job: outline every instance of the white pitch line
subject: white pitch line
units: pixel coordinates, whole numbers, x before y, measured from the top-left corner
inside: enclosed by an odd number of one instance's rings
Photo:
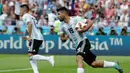
[[[21,71],[32,70],[32,68],[26,68],[22,69],[17,69],[5,70],[0,70],[0,73],[4,72],[8,72]]]

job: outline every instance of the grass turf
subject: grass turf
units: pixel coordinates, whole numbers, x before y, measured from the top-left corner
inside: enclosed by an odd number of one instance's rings
[[[67,56],[63,55],[59,56],[60,55],[55,55],[55,66],[56,67],[52,68],[50,63],[46,61],[38,61],[38,63],[39,73],[78,73],[76,72],[77,68],[76,62],[75,60],[75,56],[65,55]],[[31,67],[28,60],[28,56],[26,55],[8,54],[0,54],[0,73],[33,73],[33,71],[31,70],[17,70],[18,69],[22,69],[31,68]],[[110,61],[119,61],[120,65],[124,70],[124,73],[130,73],[130,56],[98,56],[97,59],[101,60],[105,60],[103,59]],[[119,73],[113,68],[93,68],[89,66],[86,63],[85,66],[85,73]],[[7,71],[8,70],[15,70],[17,71]],[[5,71],[3,71],[4,69]]]

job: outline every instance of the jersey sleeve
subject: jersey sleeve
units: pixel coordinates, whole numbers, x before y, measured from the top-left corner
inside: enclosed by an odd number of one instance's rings
[[[23,20],[25,24],[28,24],[28,22],[31,22],[31,17],[26,15],[24,17],[23,15]]]
[[[60,34],[61,34],[65,33],[63,25],[62,24],[64,23],[61,23],[60,28]]]

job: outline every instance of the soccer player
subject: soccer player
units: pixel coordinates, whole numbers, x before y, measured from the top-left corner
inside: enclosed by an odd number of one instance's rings
[[[35,18],[36,17],[34,17],[27,12],[29,12],[29,8],[28,5],[24,4],[20,6],[20,17],[21,15],[24,22],[27,26],[27,30],[29,35],[27,36],[29,37],[25,36],[21,37],[25,40],[29,41],[29,46],[30,46],[28,51],[28,55],[29,57],[30,63],[34,72],[35,73],[39,73],[38,70],[37,66],[37,62],[35,61],[39,60],[43,60],[44,61],[45,60],[50,62],[53,67],[54,65],[54,57],[52,56],[48,57],[44,56],[38,54],[39,48],[43,41],[43,37],[38,26],[37,21]]]
[[[81,22],[86,22],[87,24],[87,26],[79,30],[76,30],[75,27],[76,24],[83,19],[82,17],[78,17],[78,19],[75,17],[70,17],[69,14],[68,10],[64,7],[61,8],[57,10],[58,12],[58,16],[60,21],[62,21],[60,33],[60,38],[64,43],[68,38],[72,41],[74,48],[76,48],[77,55],[76,57],[76,61],[78,66],[77,71],[77,73],[84,73],[84,66],[83,61],[86,62],[86,63],[94,68],[98,68],[99,67],[103,68],[112,67],[116,69],[116,71],[117,69],[119,73],[123,73],[123,71],[119,66],[117,62],[111,62],[103,60],[96,60],[96,55],[91,52],[90,50],[91,46],[89,41],[85,35],[84,36],[84,32],[85,32],[92,26],[93,22],[90,20],[85,19]]]

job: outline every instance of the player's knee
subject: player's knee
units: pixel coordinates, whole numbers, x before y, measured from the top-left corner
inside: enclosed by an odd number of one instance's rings
[[[76,57],[76,61],[78,64],[82,64],[83,63],[83,59],[82,56],[78,56]]]
[[[29,58],[30,57],[34,55],[32,53],[28,53]]]
[[[80,59],[76,59],[77,64],[78,63],[82,63],[82,60]]]
[[[83,61],[83,60],[82,56],[77,56],[76,58],[76,62],[79,63]]]
[[[77,64],[79,68],[83,68],[84,67],[83,63],[83,60],[82,56],[77,56],[76,59]]]
[[[96,63],[97,62],[93,62],[92,64],[91,62],[91,65],[93,68],[97,68]]]

